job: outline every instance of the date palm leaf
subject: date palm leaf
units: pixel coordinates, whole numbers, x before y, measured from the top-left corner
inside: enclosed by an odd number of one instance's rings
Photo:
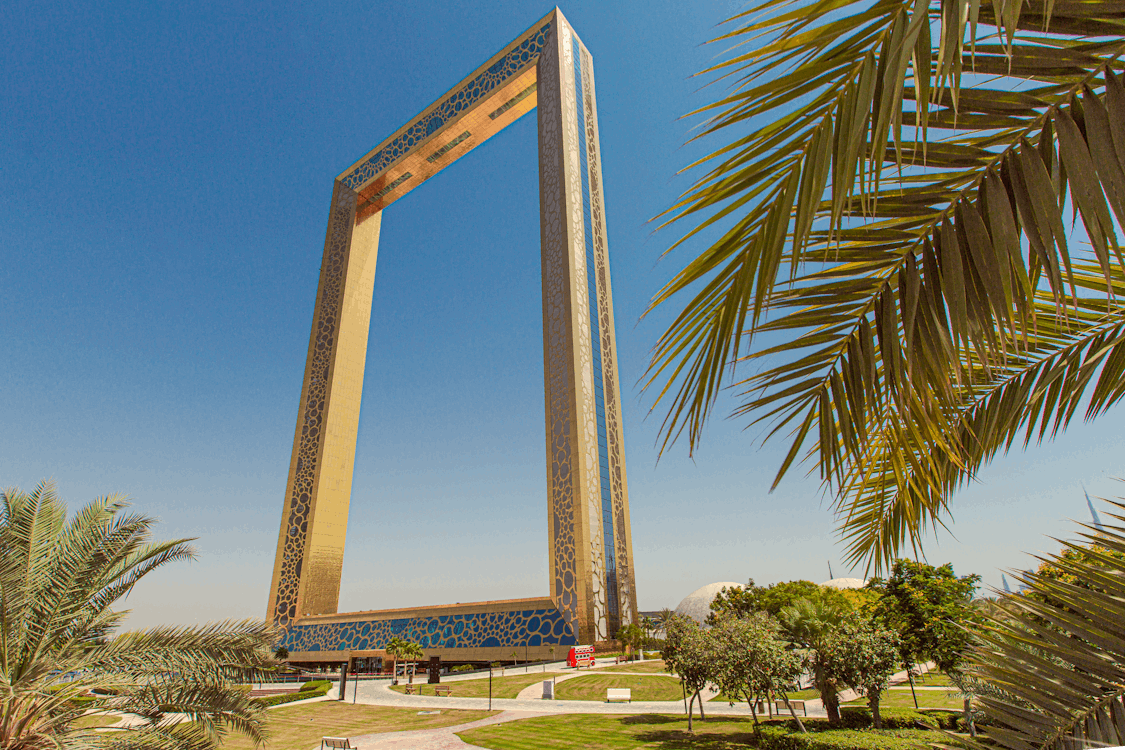
[[[703,74],[730,90],[698,113],[710,117],[699,136],[725,144],[691,166],[697,181],[663,217],[666,224],[689,226],[671,250],[717,237],[655,296],[649,311],[683,297],[685,305],[654,349],[644,386],[668,409],[662,425],[662,451],[683,436],[692,451],[722,389],[733,388],[741,400],[733,415],[765,429],[765,441],[783,436],[790,444],[773,486],[800,460],[810,460],[833,495],[851,561],[881,568],[948,518],[948,493],[1019,436],[1036,440],[1065,428],[1078,412],[1092,418],[1122,399],[1125,357],[1117,325],[1124,322],[1125,260],[1119,241],[1125,206],[1125,5],[1109,0],[875,0],[764,0],[730,21],[733,30],[716,40],[733,45],[730,54]]]
[[[976,699],[991,722],[982,729],[992,745],[963,741],[978,750],[991,745],[1018,750],[1116,746],[1125,744],[1125,599],[1125,525],[1109,524],[1100,530],[1088,526],[1081,556],[1069,560],[1059,554],[1040,559],[1065,572],[1064,580],[1040,573],[1013,574],[1028,587],[1019,594],[1004,594],[986,618],[987,626],[980,636],[968,677],[992,686]],[[1125,512],[1125,504],[1111,503],[1119,513]],[[1117,522],[1125,522],[1125,515],[1112,515]],[[1080,545],[1068,542],[1067,547],[1077,549]]]
[[[235,687],[274,665],[268,648],[277,634],[262,621],[224,622],[195,627],[167,627],[116,633],[128,611],[113,609],[145,575],[170,562],[194,557],[189,540],[151,541],[152,518],[126,512],[127,503],[119,497],[102,497],[70,517],[52,484],[42,484],[29,494],[14,490],[0,492],[0,706],[0,747],[22,750],[48,748],[170,748],[197,750],[217,748],[228,732],[239,732],[261,743],[263,706]],[[74,726],[82,714],[104,714],[110,711],[136,715],[141,720],[128,730],[102,733]]]

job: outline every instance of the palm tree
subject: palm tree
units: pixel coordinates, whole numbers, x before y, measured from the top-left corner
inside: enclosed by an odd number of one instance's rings
[[[1125,395],[1125,262],[1118,237],[1125,214],[1125,45],[1122,4],[1114,0],[871,0],[844,5],[834,0],[758,0],[717,40],[735,51],[704,73],[732,87],[698,112],[712,116],[698,137],[717,137],[720,146],[689,167],[697,181],[663,217],[688,228],[675,245],[717,235],[657,294],[652,309],[684,297],[683,309],[655,347],[645,385],[668,410],[662,428],[663,450],[685,433],[692,451],[723,387],[740,395],[734,414],[790,441],[774,486],[798,458],[811,460],[834,496],[850,563],[866,562],[878,571],[909,545],[917,550],[927,527],[946,523],[949,493],[1012,443],[1052,436],[1080,413],[1087,419],[1103,413]],[[732,375],[740,364],[754,366],[746,375]]]
[[[824,658],[829,641],[843,622],[845,613],[838,608],[822,600],[814,602],[807,599],[800,599],[793,604],[782,609],[778,618],[788,638],[794,643],[805,648],[812,663],[814,680],[823,701],[830,723],[835,724],[841,721],[838,696],[839,684]]]
[[[216,748],[232,729],[261,744],[263,706],[235,687],[276,666],[271,656],[272,628],[259,621],[225,622],[195,627],[180,626],[116,633],[128,611],[112,609],[143,577],[167,563],[195,557],[187,540],[153,542],[150,535],[154,519],[126,512],[127,502],[113,495],[91,502],[70,518],[52,483],[43,483],[30,495],[13,488],[0,493],[0,706],[0,746],[6,750],[38,750],[42,748]],[[138,715],[143,720],[129,731],[101,734],[74,726],[87,707],[94,715],[115,711]],[[186,713],[190,722],[179,724],[169,713]]]
[[[415,673],[416,665],[416,661],[421,659],[425,656],[420,645],[414,642],[406,641],[401,648],[400,655],[405,659],[411,660],[411,673],[409,681],[412,684]]]
[[[392,684],[398,684],[397,662],[404,654],[404,650],[408,642],[394,635],[387,643],[385,647],[386,653],[392,657]]]

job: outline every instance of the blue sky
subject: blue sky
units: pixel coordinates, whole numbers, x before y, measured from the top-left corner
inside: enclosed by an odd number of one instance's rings
[[[488,3],[9,3],[0,7],[0,344],[0,486],[30,487],[49,476],[73,506],[105,492],[127,493],[140,511],[161,518],[160,536],[199,536],[200,559],[147,580],[129,599],[135,625],[264,615],[333,178],[547,12],[550,6],[513,0]],[[384,216],[341,603],[341,611],[546,594],[547,569],[535,117],[529,115],[394,205]],[[767,491],[784,446],[762,446],[720,409],[693,461],[681,445],[656,463],[657,415],[645,418],[652,401],[634,386],[672,309],[639,320],[652,294],[681,266],[684,256],[659,257],[674,237],[650,223],[690,182],[675,173],[703,151],[684,144],[696,122],[678,118],[714,95],[689,78],[720,50],[700,46],[738,3],[574,2],[562,8],[595,58],[638,591],[642,609],[673,606],[687,593],[712,581],[771,581],[845,574],[832,516],[816,482],[794,471],[773,495]],[[999,569],[1031,564],[1024,552],[1054,548],[1044,536],[1069,534],[1064,518],[1087,518],[1081,484],[1094,495],[1117,495],[1123,448],[1118,410],[1046,446],[999,460],[954,499],[954,530],[928,547],[928,556],[1000,586]]]

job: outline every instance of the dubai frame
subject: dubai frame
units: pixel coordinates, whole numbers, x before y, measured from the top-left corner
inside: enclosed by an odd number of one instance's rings
[[[557,7],[335,180],[268,608],[268,619],[283,627],[283,641],[293,662],[340,662],[383,654],[387,639],[396,636],[419,642],[428,654],[451,660],[507,659],[517,648],[521,657],[547,658],[557,647],[612,640],[620,626],[636,621],[637,614],[597,120],[591,56]],[[550,597],[337,614],[381,217],[386,207],[538,105],[538,127]]]

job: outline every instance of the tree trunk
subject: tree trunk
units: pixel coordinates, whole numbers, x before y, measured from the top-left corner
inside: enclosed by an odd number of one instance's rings
[[[878,729],[882,729],[882,724],[880,712],[880,692],[868,688],[868,700],[873,719],[874,728]]]
[[[971,704],[971,700],[969,697],[965,697],[963,703],[963,708],[966,725],[971,737],[975,737],[976,733],[972,715]]]
[[[802,734],[808,733],[799,717],[795,713],[795,711],[791,705],[786,692],[782,693],[784,702],[792,717],[796,722]]]
[[[817,688],[820,692],[823,703],[827,713],[830,726],[842,723],[839,711],[839,702],[836,689],[835,681],[826,678],[818,659],[814,672],[814,678]]]
[[[695,694],[696,698],[698,698],[698,703],[700,711],[700,715],[701,721],[705,719],[703,707],[703,703],[701,695],[701,690],[697,690]]]
[[[907,669],[908,675],[908,679],[911,689],[914,704],[917,711],[919,707],[915,690],[915,684],[913,679],[912,666],[908,664]]]
[[[767,707],[769,718],[772,719],[774,714],[773,709],[773,700],[772,691],[767,691]]]
[[[747,701],[751,711],[754,724],[754,729],[755,737],[760,737],[760,728],[755,705],[757,698],[753,696]]]
[[[837,725],[841,723],[841,718],[839,708],[839,698],[834,686],[826,686],[828,689],[822,691],[822,697],[825,708],[828,715],[829,724],[833,725]]]
[[[693,732],[693,726],[692,717],[695,699],[694,693],[689,703],[688,708],[688,726],[689,732]]]

